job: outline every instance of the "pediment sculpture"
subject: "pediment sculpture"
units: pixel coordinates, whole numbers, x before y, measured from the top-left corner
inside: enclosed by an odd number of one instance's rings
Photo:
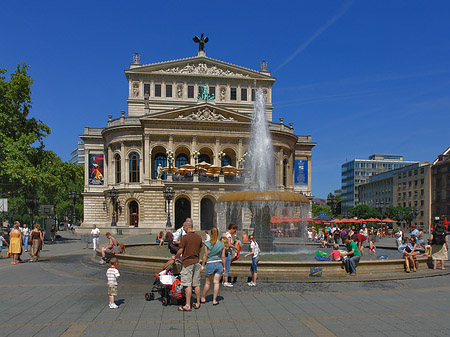
[[[207,107],[203,108],[201,108],[197,110],[186,116],[185,117],[182,113],[176,118],[179,119],[191,120],[212,121],[237,121],[232,117],[226,117],[219,113],[215,113],[215,109],[211,109]]]
[[[205,63],[201,63],[195,64],[188,64],[183,67],[173,67],[156,71],[156,72],[161,73],[168,73],[191,74],[212,75],[219,76],[245,77],[249,77],[250,76],[235,72],[231,71],[228,69],[223,69],[216,66],[209,66]]]

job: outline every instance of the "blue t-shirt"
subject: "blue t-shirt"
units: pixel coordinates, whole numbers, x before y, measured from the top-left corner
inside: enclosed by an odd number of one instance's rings
[[[206,262],[221,261],[222,259],[222,249],[224,248],[224,244],[222,241],[218,240],[214,245],[213,247],[210,242],[211,241],[207,241],[203,244],[209,249],[209,251]]]

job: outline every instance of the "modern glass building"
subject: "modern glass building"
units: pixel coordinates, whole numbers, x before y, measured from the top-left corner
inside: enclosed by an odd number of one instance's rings
[[[342,206],[342,213],[345,214],[351,208],[359,204],[359,198],[358,185],[369,182],[370,177],[376,174],[400,168],[409,165],[417,163],[413,161],[404,161],[402,155],[373,154],[367,159],[354,159],[342,165],[341,174]]]
[[[84,142],[82,141],[78,141],[78,143],[77,147],[73,149],[71,153],[71,157],[70,162],[76,164],[80,164],[84,165],[85,161],[84,150]]]

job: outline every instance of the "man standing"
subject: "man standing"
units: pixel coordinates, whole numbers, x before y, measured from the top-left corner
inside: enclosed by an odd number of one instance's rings
[[[181,284],[185,287],[186,305],[178,308],[179,311],[191,311],[191,306],[192,288],[193,286],[197,302],[193,305],[195,309],[200,308],[201,290],[200,292],[201,265],[199,262],[199,257],[202,246],[202,239],[200,235],[196,234],[193,230],[193,226],[192,221],[186,221],[183,225],[186,231],[186,233],[181,240],[179,249],[175,257],[178,258],[182,255],[182,263],[183,267],[181,273]]]
[[[99,244],[100,231],[96,226],[94,223],[91,233],[93,246],[93,251],[94,249],[95,251]]]
[[[29,229],[26,224],[23,224],[23,226],[21,230],[22,234],[22,239],[24,247],[25,252],[29,251],[28,250],[29,233]]]

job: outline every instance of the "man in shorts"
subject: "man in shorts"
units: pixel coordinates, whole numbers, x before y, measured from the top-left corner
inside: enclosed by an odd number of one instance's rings
[[[102,259],[100,260],[100,264],[105,264],[106,262],[106,253],[111,254],[118,254],[122,253],[122,250],[120,245],[118,241],[112,236],[110,232],[106,232],[106,236],[108,240],[108,244],[106,248],[104,247],[101,248]]]
[[[191,221],[186,221],[183,225],[187,233],[181,238],[180,247],[176,255],[176,259],[182,256],[182,263],[183,267],[181,273],[181,284],[185,287],[186,305],[178,308],[179,311],[191,311],[191,306],[192,288],[193,286],[197,302],[192,306],[196,309],[200,308],[201,292],[200,287],[201,269],[201,265],[199,262],[199,257],[202,246],[202,237],[193,231],[193,225]]]

